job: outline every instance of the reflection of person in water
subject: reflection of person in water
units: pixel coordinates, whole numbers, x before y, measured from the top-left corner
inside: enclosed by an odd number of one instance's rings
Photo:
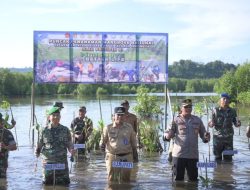
[[[230,162],[224,163],[217,162],[217,166],[213,171],[213,175],[211,178],[217,183],[213,183],[211,189],[221,189],[222,186],[224,188],[222,189],[232,190],[230,189],[235,189],[236,180],[235,177],[236,174],[233,172],[234,166],[234,164]]]

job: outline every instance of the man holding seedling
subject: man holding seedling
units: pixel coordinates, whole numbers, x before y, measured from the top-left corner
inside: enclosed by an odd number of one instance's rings
[[[202,121],[199,117],[191,114],[192,110],[192,103],[191,99],[186,99],[182,101],[180,114],[175,117],[170,128],[165,132],[164,137],[165,140],[169,140],[174,137],[174,145],[172,154],[173,158],[173,173],[175,177],[175,180],[180,181],[184,180],[185,169],[187,173],[189,181],[197,181],[198,175],[198,170],[197,165],[199,153],[198,155],[198,135],[202,139],[204,143],[210,142],[210,133],[205,131],[206,130]]]
[[[105,127],[104,126],[102,137],[101,135],[100,148],[107,153],[105,158],[108,175],[108,181],[130,182],[131,168],[121,168],[114,166],[119,164],[124,166],[133,163],[133,153],[136,148],[136,135],[132,126],[124,121],[125,107],[115,107],[114,114],[113,123]]]
[[[237,115],[236,110],[232,108],[229,106],[230,102],[230,96],[226,93],[222,93],[220,97],[219,106],[214,109],[213,111],[211,120],[209,122],[209,127],[214,127],[213,136],[213,150],[216,160],[222,160],[222,156],[224,160],[232,161],[233,152],[231,155],[223,155],[223,151],[233,151],[233,137],[234,133],[233,124],[236,128],[241,126],[241,122],[237,119]]]

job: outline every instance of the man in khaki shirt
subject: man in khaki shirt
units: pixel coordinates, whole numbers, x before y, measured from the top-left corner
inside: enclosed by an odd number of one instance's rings
[[[112,166],[112,162],[115,161],[129,162],[133,162],[133,152],[136,148],[136,136],[134,131],[131,125],[123,121],[125,111],[125,107],[116,107],[115,110],[114,119],[113,123],[105,127],[104,127],[102,136],[101,137],[100,146],[103,151],[105,150],[106,154],[106,158],[105,158],[108,175],[108,180],[111,181],[119,181],[118,176],[120,176],[121,180],[125,182],[126,182],[130,181],[131,169],[123,168],[113,168]]]
[[[197,181],[198,176],[198,172],[197,163],[199,158],[198,147],[198,135],[202,139],[204,143],[209,142],[210,138],[210,133],[205,131],[206,130],[202,121],[199,117],[191,114],[192,110],[192,102],[190,99],[183,100],[181,107],[181,113],[175,117],[171,127],[168,131],[164,134],[165,140],[169,140],[175,136],[174,142],[173,153],[173,171],[175,176],[175,180],[184,180],[185,169],[187,173],[189,181]]]
[[[139,130],[137,124],[137,119],[136,115],[133,114],[129,112],[129,102],[127,100],[123,100],[121,103],[121,106],[125,108],[124,121],[125,122],[130,123],[133,128],[137,136],[138,142],[139,140]],[[134,162],[138,162],[138,153],[136,148],[133,153],[133,160]],[[140,143],[139,141],[138,144]]]

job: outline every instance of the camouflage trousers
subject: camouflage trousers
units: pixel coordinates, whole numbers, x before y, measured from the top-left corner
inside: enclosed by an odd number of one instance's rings
[[[0,158],[0,178],[6,178],[6,174],[8,166],[8,160],[3,158]]]
[[[132,169],[126,168],[116,168],[112,167],[112,162],[115,161],[132,162],[133,162],[133,157],[132,153],[127,154],[122,156],[114,155],[115,154],[106,153],[106,158],[105,158],[108,175],[108,181],[126,182],[129,182],[130,180],[131,173]]]
[[[217,160],[218,159],[222,159],[222,152],[225,150],[233,150],[233,136],[227,137],[222,137],[215,135],[213,135],[213,152]],[[226,155],[225,154],[224,159],[232,159],[232,156],[228,155]]]
[[[54,183],[54,176],[55,178],[55,184],[58,185],[68,185],[70,182],[69,175],[69,171],[68,164],[67,162],[63,164],[65,164],[65,169],[63,170],[45,170],[45,168],[43,168],[43,183],[47,185],[53,185]],[[51,163],[45,163],[48,164],[53,164]]]

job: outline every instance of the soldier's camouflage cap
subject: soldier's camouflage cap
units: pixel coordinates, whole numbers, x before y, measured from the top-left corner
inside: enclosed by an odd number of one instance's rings
[[[121,103],[121,105],[129,105],[129,104],[128,100],[123,100]]]
[[[123,107],[115,107],[114,112],[116,114],[125,114],[125,108]]]
[[[54,113],[60,113],[60,107],[53,107],[55,106],[51,107],[47,112],[47,115],[50,115]]]
[[[190,99],[186,99],[182,101],[181,105],[184,106],[192,106],[192,100]]]

